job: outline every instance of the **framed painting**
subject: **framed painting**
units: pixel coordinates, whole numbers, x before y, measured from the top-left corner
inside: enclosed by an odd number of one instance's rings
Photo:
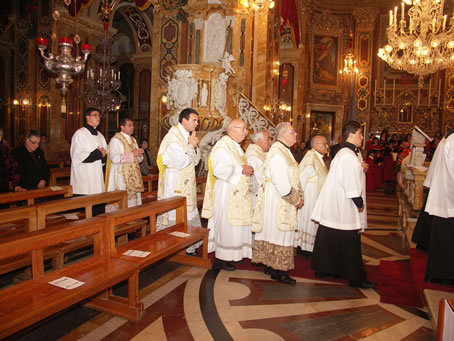
[[[314,31],[312,35],[311,67],[310,84],[312,88],[331,89],[340,89],[340,76],[338,71],[340,67],[341,45],[342,45],[341,32],[320,32]]]
[[[333,131],[335,115],[335,112],[328,112],[318,111],[312,110],[310,117],[310,129],[311,135],[309,136],[321,135],[326,137],[329,142],[333,139]]]

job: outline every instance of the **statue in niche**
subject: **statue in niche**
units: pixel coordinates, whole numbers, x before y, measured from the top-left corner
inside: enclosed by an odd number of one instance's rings
[[[208,93],[207,83],[203,82],[202,88],[201,91],[201,96],[200,107],[207,107]]]
[[[216,82],[215,89],[215,108],[221,115],[224,119],[225,119],[227,115],[226,110],[226,103],[227,85],[227,81],[229,77],[230,76],[225,73],[221,73],[218,78]]]
[[[221,60],[220,58],[221,63],[221,67],[224,68],[225,72],[225,74],[230,75],[235,74],[235,72],[232,66],[231,65],[231,61],[232,63],[235,59],[234,56],[230,54],[227,51],[226,53],[225,51],[224,56]]]

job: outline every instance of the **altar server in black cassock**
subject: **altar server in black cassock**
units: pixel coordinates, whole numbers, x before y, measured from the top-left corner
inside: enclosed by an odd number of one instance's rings
[[[312,259],[312,267],[315,271],[317,277],[330,276],[343,278],[349,281],[350,286],[362,288],[374,288],[375,284],[368,281],[362,258],[360,233],[367,227],[367,223],[365,195],[365,171],[367,171],[367,164],[363,161],[358,149],[364,139],[361,126],[357,121],[350,121],[344,126],[342,133],[345,143],[333,160],[327,177],[319,196],[311,218],[320,224],[316,236]]]
[[[446,135],[439,144],[433,157],[432,162],[426,177],[425,186],[430,188],[425,207],[425,211],[432,216],[431,232],[426,271],[426,280],[437,282],[438,281],[448,281],[448,284],[454,284],[454,190],[454,127]]]

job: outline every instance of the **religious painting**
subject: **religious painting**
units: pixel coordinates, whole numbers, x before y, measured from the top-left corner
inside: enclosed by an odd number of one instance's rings
[[[335,112],[330,112],[316,111],[312,110],[310,117],[310,136],[321,135],[326,137],[329,142],[333,139],[333,132],[334,118]]]
[[[338,89],[340,85],[340,77],[338,71],[340,66],[341,44],[341,33],[318,33],[314,32],[312,36],[312,54],[310,85],[314,88],[331,89]]]

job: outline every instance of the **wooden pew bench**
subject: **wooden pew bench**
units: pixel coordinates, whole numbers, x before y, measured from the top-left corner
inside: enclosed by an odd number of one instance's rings
[[[37,213],[37,229],[44,229],[49,222],[54,225],[57,223],[52,220],[46,220],[47,216],[73,210],[83,209],[82,218],[92,218],[92,207],[95,205],[117,203],[119,210],[127,208],[127,191],[116,191],[92,195],[76,197],[55,202],[44,203],[36,205]],[[115,235],[118,239],[118,243],[121,244],[128,242],[128,233],[133,233],[140,231],[142,236],[146,236],[147,220],[136,219],[135,221],[131,220],[128,224],[126,223],[118,225],[115,230]],[[59,255],[55,261],[58,268],[62,267],[65,261],[65,255],[88,246],[90,242],[89,240],[77,240],[73,242],[54,246],[59,251]]]
[[[212,265],[208,257],[208,236],[209,230],[205,228],[187,226],[186,198],[182,197],[174,197],[172,198],[156,201],[116,212],[108,213],[100,216],[107,218],[107,230],[110,249],[110,253],[114,259],[132,263],[138,266],[138,271],[148,267],[163,259],[167,259],[184,264],[193,266],[197,266],[209,269]],[[115,246],[114,233],[115,226],[132,220],[147,217],[150,219],[150,235],[136,239],[120,246]],[[156,232],[156,217],[160,214],[167,212],[176,209],[176,224],[166,229]],[[203,239],[203,252],[202,257],[188,256],[185,249],[191,245]],[[128,256],[123,254],[129,250],[137,250],[150,252],[150,254],[144,258]],[[176,231],[190,234],[186,237],[177,237],[169,234]]]
[[[61,196],[68,198],[73,196],[72,187],[73,186],[68,185],[64,186],[57,186],[57,188],[53,188],[47,187],[42,189],[38,189],[30,190],[23,192],[12,192],[0,194],[0,204],[9,204],[11,208],[15,206],[19,202],[26,201],[27,205],[31,205],[35,204],[35,200],[39,198],[53,198]]]
[[[0,339],[16,332],[68,307],[97,295],[102,295],[96,299],[104,304],[109,312],[130,320],[135,321],[140,320],[143,310],[143,304],[139,303],[137,288],[138,277],[137,266],[130,262],[122,262],[111,258],[105,239],[106,218],[95,217],[44,230],[23,234],[19,237],[16,236],[0,244],[0,260],[25,254],[31,254],[33,259],[32,264],[32,279],[7,288],[0,291]],[[64,268],[50,272],[44,272],[43,257],[46,248],[57,245],[69,240],[88,237],[93,241],[93,256],[68,265]],[[68,290],[47,283],[65,276],[84,282],[80,287]],[[128,280],[128,289],[129,295],[127,299],[118,297],[112,295],[111,287],[125,280]]]
[[[157,200],[157,191],[159,176],[159,174],[149,174],[147,175],[142,177],[142,178],[144,185],[144,191],[141,196],[142,198],[142,202],[143,204]]]
[[[70,167],[64,167],[60,168],[50,168],[49,186],[55,186],[59,184],[61,185],[65,185],[70,183],[70,179],[71,169]]]

